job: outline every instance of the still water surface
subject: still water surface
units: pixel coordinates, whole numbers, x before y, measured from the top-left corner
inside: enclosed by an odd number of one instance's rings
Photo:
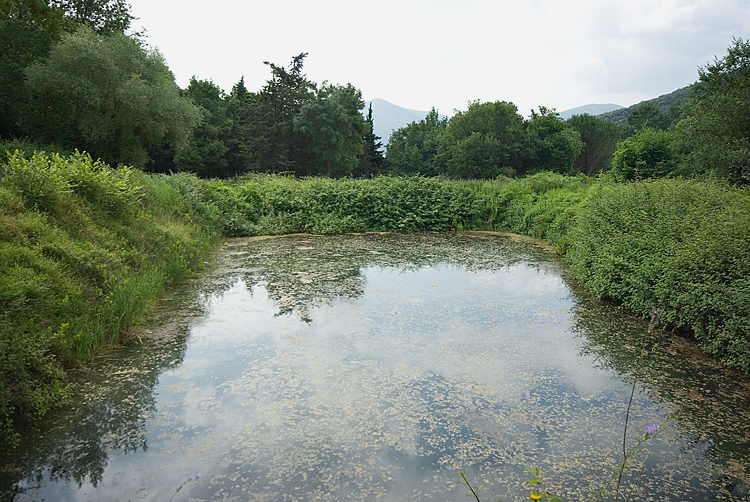
[[[80,374],[80,389],[72,406],[54,415],[40,429],[27,431],[20,450],[3,457],[0,492],[13,501],[205,500],[218,501],[466,501],[467,488],[455,484],[464,470],[485,501],[526,499],[524,467],[541,467],[548,488],[568,501],[585,500],[603,485],[621,457],[623,426],[634,373],[638,375],[628,446],[653,423],[665,424],[624,475],[625,493],[633,500],[750,500],[750,379],[721,368],[699,354],[691,343],[665,332],[648,333],[644,322],[586,297],[554,256],[530,243],[498,235],[365,235],[326,237],[296,236],[231,241],[205,275],[180,287],[162,306],[140,341],[107,353]]]

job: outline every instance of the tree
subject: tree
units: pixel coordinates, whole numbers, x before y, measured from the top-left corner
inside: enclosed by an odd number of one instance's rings
[[[0,0],[0,19],[5,20],[11,20],[23,24],[34,26],[42,30],[51,35],[60,35],[68,25],[65,20],[65,11],[50,5],[45,0]]]
[[[500,175],[509,175],[513,173],[502,159],[502,146],[498,139],[489,134],[481,132],[472,132],[468,136],[460,138],[454,142],[446,145],[441,149],[441,153],[446,159],[446,171],[451,177],[465,179],[481,179],[494,178]]]
[[[148,147],[166,142],[175,146],[182,144],[200,119],[200,111],[187,97],[181,96],[172,74],[157,51],[146,51],[138,40],[122,34],[100,36],[85,26],[75,33],[64,36],[45,60],[33,63],[26,70],[27,81],[32,98],[37,107],[39,120],[32,128],[32,134],[36,139],[86,151],[110,164],[127,164],[142,167],[148,162]]]
[[[734,39],[726,54],[722,59],[715,59],[714,63],[699,69],[699,81],[696,86],[696,91],[685,109],[687,117],[678,123],[677,130],[684,150],[688,152],[686,160],[689,172],[698,173],[714,172],[738,184],[750,184],[750,43],[741,39]]]
[[[32,62],[47,56],[51,47],[59,38],[70,23],[65,19],[63,10],[49,6],[44,0],[0,0],[0,66],[0,137],[18,137],[24,135],[30,112],[29,107],[30,97],[24,84],[25,76],[24,71]]]
[[[451,118],[442,137],[435,160],[437,166],[451,176],[461,178],[493,178],[500,174],[508,174],[523,171],[525,158],[528,152],[524,131],[523,117],[518,114],[517,107],[512,103],[502,101],[482,103],[477,101],[470,103],[466,112],[459,112]]]
[[[611,165],[611,159],[621,135],[620,126],[614,123],[595,116],[585,114],[571,117],[567,122],[569,126],[578,132],[583,142],[583,148],[574,163],[573,167],[575,171],[583,173],[589,176],[594,176],[608,170]]]
[[[296,172],[310,160],[312,156],[305,134],[295,130],[293,121],[304,103],[315,98],[316,85],[307,79],[302,70],[306,52],[293,57],[288,69],[265,62],[271,69],[272,76],[255,99],[245,100],[243,104],[244,135],[247,140],[244,155],[253,170],[264,172]]]
[[[100,35],[106,35],[116,33],[124,33],[129,27],[134,18],[131,14],[129,4],[124,0],[50,0],[50,5],[58,8],[64,12],[66,17],[77,23],[87,25]]]
[[[243,76],[233,87],[229,95],[225,98],[227,115],[231,123],[231,130],[225,143],[228,149],[227,154],[227,168],[230,173],[240,174],[253,169],[254,161],[251,139],[253,114],[251,113],[256,107],[258,95],[248,91],[245,85]]]
[[[551,171],[563,174],[573,174],[573,164],[583,148],[583,143],[579,133],[563,121],[555,110],[540,106],[539,113],[532,111],[531,117],[526,126],[526,130],[531,142],[535,155],[535,170],[542,171]]]
[[[660,111],[652,102],[645,102],[628,115],[626,120],[627,134],[629,135],[633,134],[639,130],[644,126],[659,130],[665,130],[671,125],[672,121],[671,116]],[[670,113],[675,113],[679,110],[674,110]]]
[[[441,173],[435,164],[434,159],[436,155],[448,122],[447,118],[441,118],[434,106],[424,119],[418,122],[412,122],[392,133],[386,151],[386,157],[384,163],[386,172],[392,175],[401,175],[420,174],[426,176],[436,176]]]
[[[130,7],[126,0],[0,0],[0,19],[12,19],[19,20],[43,29],[50,34],[60,35],[64,32],[74,33],[82,24],[88,26],[97,33],[103,35],[126,32],[134,18],[130,12]]]
[[[382,139],[374,133],[374,125],[372,111],[372,102],[369,103],[368,114],[365,120],[365,130],[363,140],[363,153],[360,157],[358,166],[352,174],[353,176],[361,178],[368,178],[380,174],[384,160],[382,149],[382,143],[378,140]]]
[[[193,77],[185,93],[192,101],[196,105],[200,107],[202,119],[186,143],[178,150],[174,160],[176,168],[181,171],[188,171],[193,172],[203,177],[228,177],[239,173],[235,171],[230,171],[228,159],[233,122],[228,115],[224,92],[211,81],[198,80]]]
[[[18,137],[24,134],[28,120],[30,97],[27,89],[24,84],[26,67],[35,61],[47,55],[54,41],[54,36],[36,24],[17,19],[8,18],[0,20],[0,81],[0,136],[7,137]]]
[[[304,166],[298,166],[298,174],[309,174],[339,177],[350,176],[357,166],[359,157],[363,152],[363,138],[365,130],[365,121],[360,111],[364,105],[361,96],[361,92],[350,84],[346,86],[333,86],[324,84],[317,94],[315,100],[310,100],[303,104],[293,121],[295,131],[304,134],[312,152],[312,156]],[[299,172],[299,168],[304,168],[305,172]]]
[[[674,134],[668,131],[656,130],[644,125],[635,135],[628,138],[618,144],[613,156],[612,165],[612,172],[618,180],[623,181],[665,177],[674,172],[679,167],[679,158],[674,145]]]

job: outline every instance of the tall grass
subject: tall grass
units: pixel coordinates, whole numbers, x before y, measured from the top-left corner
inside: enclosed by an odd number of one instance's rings
[[[80,154],[68,156],[38,154],[27,156],[19,152],[9,158],[0,181],[0,382],[0,437],[12,439],[12,421],[20,417],[31,418],[39,416],[64,401],[71,390],[65,370],[93,356],[105,344],[115,342],[120,333],[139,319],[170,282],[185,278],[216,245],[219,236],[185,217],[174,195],[174,189],[163,179],[149,177],[127,168],[112,169]]]

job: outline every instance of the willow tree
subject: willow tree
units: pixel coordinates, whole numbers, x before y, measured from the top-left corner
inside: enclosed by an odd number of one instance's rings
[[[93,156],[113,165],[126,164],[143,167],[148,160],[148,146],[166,143],[178,146],[185,142],[202,115],[188,97],[182,96],[173,76],[158,51],[148,49],[138,40],[120,33],[103,36],[84,26],[74,33],[66,35],[52,48],[48,57],[29,66],[26,71],[27,85],[37,109],[37,121],[32,127],[35,137],[45,142],[87,151]]]

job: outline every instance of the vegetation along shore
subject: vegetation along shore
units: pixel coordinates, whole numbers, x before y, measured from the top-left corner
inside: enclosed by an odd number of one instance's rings
[[[659,107],[646,103],[618,122],[586,115],[564,120],[553,110],[541,107],[525,119],[511,102],[471,103],[466,111],[445,119],[435,112],[394,132],[384,153],[357,87],[311,83],[303,73],[304,52],[285,67],[269,63],[270,79],[257,93],[246,89],[241,79],[228,94],[209,81],[192,80],[187,89],[180,89],[159,54],[125,31],[131,19],[124,2],[109,2],[114,8],[84,17],[73,2],[28,2],[0,2],[0,40],[11,49],[0,54],[0,144],[3,156],[0,177],[0,438],[12,444],[18,420],[34,420],[64,402],[74,389],[68,374],[138,323],[169,286],[199,270],[226,237],[304,232],[322,234],[370,231],[510,231],[543,239],[564,256],[578,280],[596,296],[622,305],[646,317],[657,310],[664,328],[682,331],[726,365],[750,373],[750,100],[750,43],[735,39],[724,56],[702,69],[688,97]]]

